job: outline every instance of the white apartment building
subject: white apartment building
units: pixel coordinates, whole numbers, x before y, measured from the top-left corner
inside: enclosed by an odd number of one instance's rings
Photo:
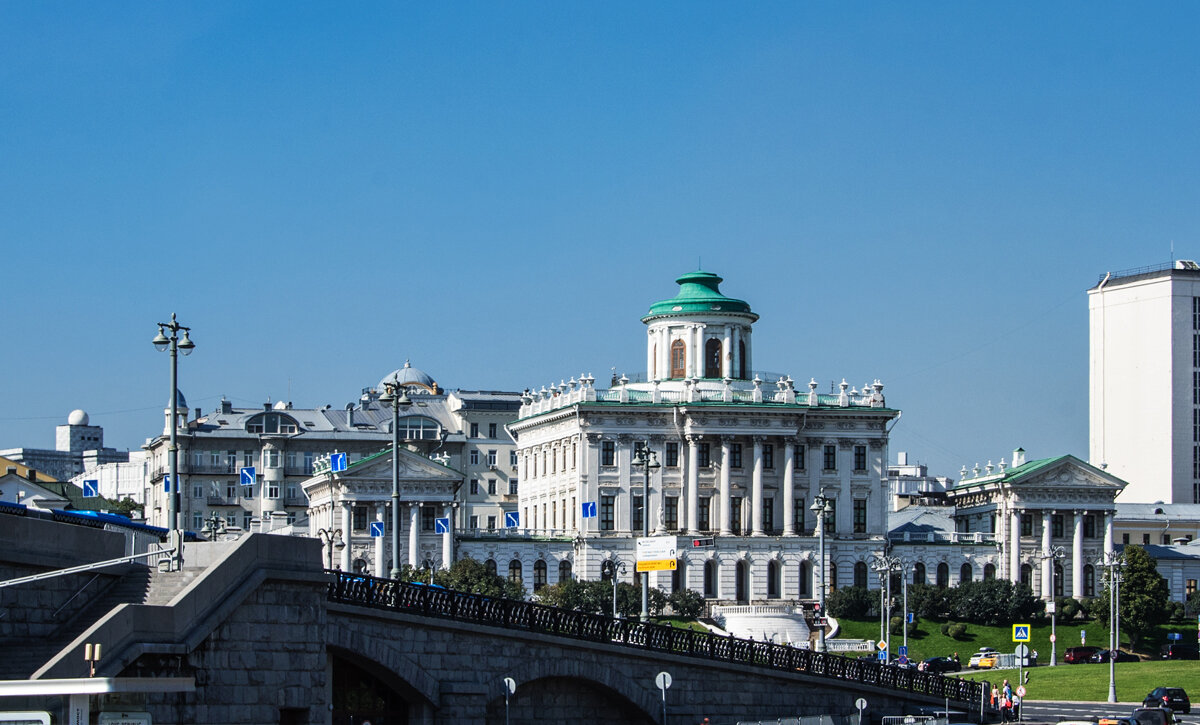
[[[1104,274],[1096,286],[1089,290],[1090,354],[1090,434],[1089,455],[1092,463],[1129,482],[1118,502],[1200,503],[1200,264],[1179,260],[1173,264]]]

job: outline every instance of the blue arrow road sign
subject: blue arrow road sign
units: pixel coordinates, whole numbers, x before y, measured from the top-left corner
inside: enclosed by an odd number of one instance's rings
[[[330,458],[331,472],[339,472],[347,470],[347,453],[343,452],[332,453]]]
[[[170,475],[164,475],[163,483],[164,487],[164,493],[171,493],[170,479]]]
[[[898,654],[902,657],[906,657],[908,653],[907,645],[902,645],[898,647]]]
[[[880,651],[877,656],[877,659],[882,662],[887,662],[887,651]]]
[[[256,481],[256,468],[251,466],[252,467],[244,467],[240,468],[240,481],[242,486],[252,486]]]
[[[370,524],[370,537],[384,537],[384,522],[380,521],[372,521]]]
[[[89,479],[83,482],[83,497],[95,497],[99,496],[98,489],[98,480]]]
[[[434,522],[435,524],[435,533],[444,534],[450,533],[450,519],[448,518],[435,518]]]
[[[505,516],[504,519],[506,528],[517,528],[520,524],[520,519],[519,512],[512,511],[510,512],[505,512]]]
[[[582,518],[586,519],[589,518],[595,518],[597,515],[597,507],[596,502],[592,501],[582,503]]]

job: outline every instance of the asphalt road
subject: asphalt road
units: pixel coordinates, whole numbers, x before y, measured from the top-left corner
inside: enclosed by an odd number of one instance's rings
[[[1141,707],[1141,702],[1125,702],[1111,703],[1026,700],[1022,707],[1022,723],[1048,723],[1052,725],[1062,720],[1099,718],[1113,715],[1126,717],[1135,709]],[[1200,718],[1192,714],[1176,713],[1177,722],[1189,725],[1200,725]]]

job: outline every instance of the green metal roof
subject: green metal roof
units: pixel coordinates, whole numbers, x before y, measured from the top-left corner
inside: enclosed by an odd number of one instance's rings
[[[681,276],[674,281],[681,286],[678,294],[673,298],[654,303],[650,308],[648,315],[642,318],[644,322],[655,316],[685,313],[720,312],[732,312],[746,314],[757,320],[758,316],[751,312],[749,304],[742,300],[730,298],[720,292],[719,285],[724,279],[715,274],[698,270]]]
[[[1029,461],[1019,466],[1007,469],[1002,473],[995,473],[958,481],[953,488],[957,489],[970,487],[995,482],[1012,483],[1037,471],[1051,467],[1071,458],[1085,467],[1095,468],[1072,455],[1067,454],[1059,456]]]

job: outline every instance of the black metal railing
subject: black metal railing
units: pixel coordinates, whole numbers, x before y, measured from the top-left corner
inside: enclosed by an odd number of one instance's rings
[[[420,584],[326,570],[332,576],[327,597],[334,602],[458,620],[608,644],[795,672],[905,691],[977,706],[982,700],[987,683],[970,681],[857,659],[778,644],[569,610],[525,601],[496,598]]]

